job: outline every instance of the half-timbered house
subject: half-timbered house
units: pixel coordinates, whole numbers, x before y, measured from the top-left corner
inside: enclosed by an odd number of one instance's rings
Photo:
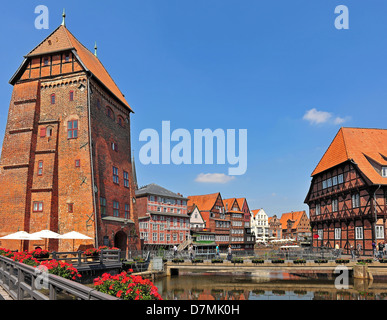
[[[341,128],[312,173],[312,180],[305,202],[309,207],[310,221],[313,238],[313,246],[318,247],[322,246],[335,247],[337,243],[344,252],[349,253],[351,246],[356,248],[361,245],[361,254],[372,255],[372,240],[377,243],[385,241],[386,235],[387,165],[387,129]]]

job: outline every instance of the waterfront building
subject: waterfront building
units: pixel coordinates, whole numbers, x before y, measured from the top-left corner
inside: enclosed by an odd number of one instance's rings
[[[91,237],[90,241],[82,240],[82,244],[115,246],[125,251],[128,246],[138,249],[138,220],[134,209],[135,193],[132,176],[130,124],[131,107],[97,56],[81,44],[67,28],[63,17],[63,23],[25,56],[22,63],[10,80],[13,89],[3,143],[0,165],[0,237],[22,229],[31,233],[46,229],[63,234],[70,231],[77,231]],[[48,250],[71,251],[73,246],[72,241],[48,239]],[[36,246],[44,246],[44,241],[25,241],[24,250],[29,250]],[[19,247],[17,241],[2,240],[0,245],[13,250]],[[75,240],[75,249],[81,243]]]
[[[231,222],[230,229],[230,242],[232,249],[240,250],[245,248],[245,235],[244,216],[244,212],[240,208],[238,202],[236,198],[231,198],[229,199],[222,199],[225,207],[225,211],[229,218]]]
[[[282,225],[280,221],[280,219],[278,219],[277,215],[272,216],[274,217],[270,217],[268,218],[269,230],[269,240],[277,240],[282,239]]]
[[[282,214],[280,220],[282,227],[282,238],[287,239],[291,238],[297,241],[304,241],[310,239],[311,236],[309,219],[305,211],[299,211],[295,212],[291,212]]]
[[[268,241],[269,233],[269,228],[268,217],[263,208],[259,209],[251,210],[251,228],[256,238],[256,241],[262,241],[266,242]]]
[[[244,249],[250,250],[254,248],[255,240],[255,236],[256,235],[252,234],[250,221],[251,217],[250,209],[248,205],[247,200],[246,198],[236,198],[237,201],[240,209],[243,213],[244,236]]]
[[[349,253],[351,246],[356,247],[360,244],[362,248],[362,254],[372,254],[372,242],[380,243],[386,240],[386,229],[387,173],[387,130],[383,129],[351,128],[341,128],[324,154],[312,173],[312,181],[305,202],[309,207],[309,212],[313,241],[313,246],[318,247],[325,246],[334,248],[336,244],[345,252]]]
[[[220,192],[216,193],[203,195],[188,196],[188,206],[196,205],[199,210],[201,215],[205,222],[207,230],[215,234],[215,241],[219,246],[220,250],[225,250],[230,243],[230,233],[231,221],[229,215],[226,214],[222,198]]]
[[[142,248],[155,249],[162,247],[168,248],[168,247],[181,244],[190,239],[190,217],[187,213],[187,199],[178,193],[175,193],[156,184],[152,183],[136,190],[136,204],[138,216],[140,236]]]

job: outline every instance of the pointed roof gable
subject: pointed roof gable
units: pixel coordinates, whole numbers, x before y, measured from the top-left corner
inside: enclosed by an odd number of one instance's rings
[[[63,51],[74,50],[77,57],[86,70],[91,72],[112,94],[132,112],[133,111],[126,100],[124,96],[99,59],[94,54],[78,41],[64,25],[61,25],[56,29],[47,37],[30,52],[26,55],[26,59],[36,56]],[[11,79],[11,84],[14,79]]]
[[[348,160],[353,160],[363,174],[374,184],[387,184],[387,178],[382,176],[375,168],[374,166],[387,166],[387,129],[348,128],[341,128],[313,172],[312,176],[329,169]]]
[[[282,229],[287,229],[287,222],[288,220],[292,220],[294,221],[293,228],[297,228],[303,214],[306,214],[305,211],[299,211],[295,212],[283,213],[280,219],[280,221],[282,225]]]
[[[218,193],[216,193],[204,195],[188,196],[188,205],[196,204],[199,210],[202,211],[210,211],[215,205],[217,200],[220,195],[219,191]]]
[[[225,209],[227,212],[232,211],[232,208],[234,207],[235,201],[238,207],[238,211],[240,211],[240,208],[238,202],[237,203],[236,198],[231,198],[227,199],[223,199],[223,202]]]

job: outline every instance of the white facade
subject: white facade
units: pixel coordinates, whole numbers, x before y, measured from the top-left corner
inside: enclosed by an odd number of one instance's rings
[[[193,209],[192,213],[189,213],[190,217],[190,226],[191,230],[200,229],[206,228],[205,227],[205,222],[200,213],[200,212],[196,206],[195,205],[194,211]]]
[[[262,241],[268,242],[269,232],[268,216],[267,215],[263,209],[258,209],[260,210],[252,210],[251,213],[251,229],[254,233],[257,241],[264,240]]]

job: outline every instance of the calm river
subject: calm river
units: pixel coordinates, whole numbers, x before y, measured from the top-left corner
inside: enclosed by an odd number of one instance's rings
[[[183,275],[167,277],[153,281],[158,288],[160,293],[164,300],[387,300],[387,282],[380,282],[364,283],[364,281],[353,281],[351,278],[347,289],[336,289],[334,280],[305,280],[288,274],[288,273],[277,272],[258,276],[232,275],[233,274],[225,275],[207,273],[203,274],[188,273]]]

